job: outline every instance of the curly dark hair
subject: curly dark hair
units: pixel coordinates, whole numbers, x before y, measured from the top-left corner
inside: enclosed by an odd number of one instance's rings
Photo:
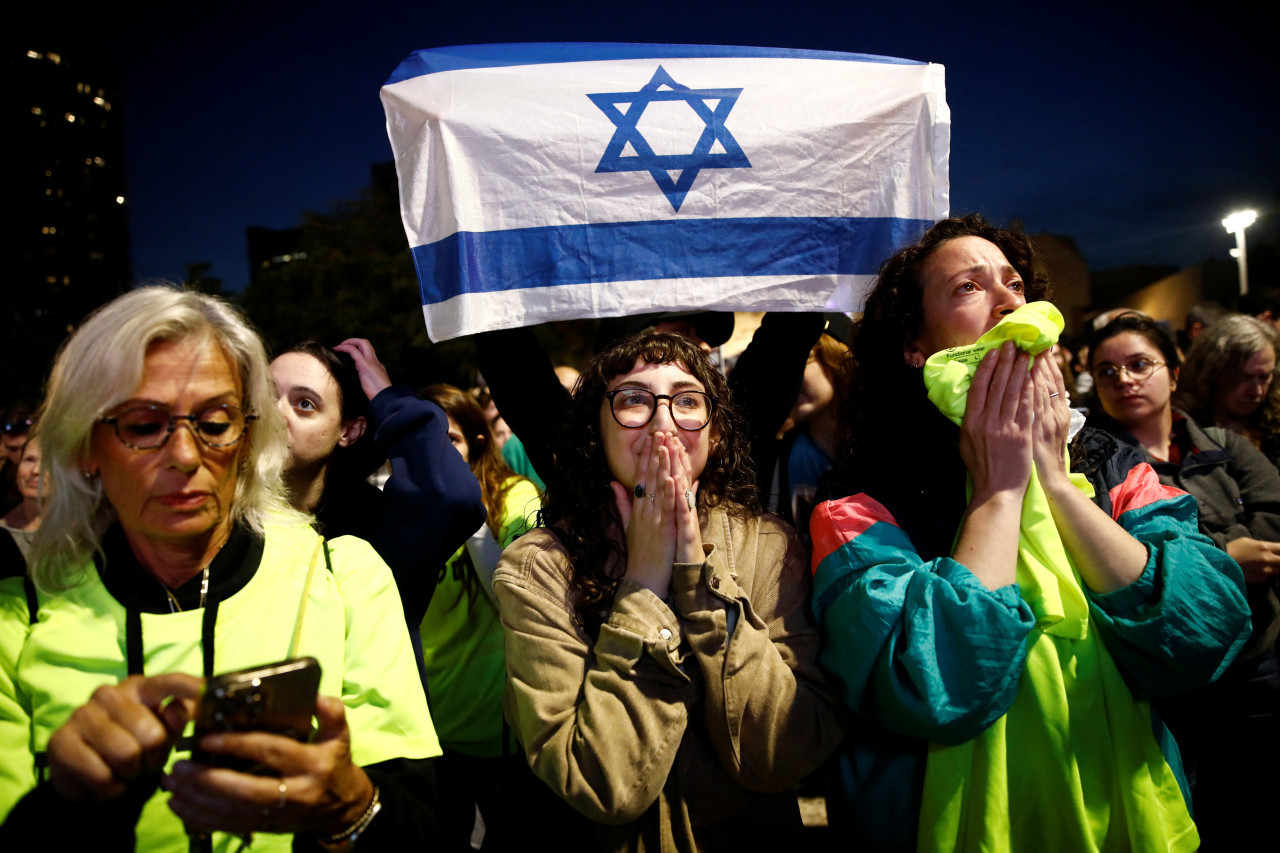
[[[1049,297],[1049,279],[1036,269],[1036,254],[1029,238],[1018,230],[998,228],[977,213],[936,222],[916,243],[899,251],[882,263],[876,282],[867,298],[862,319],[857,324],[854,344],[855,384],[842,413],[846,431],[842,461],[863,489],[882,495],[896,495],[903,513],[918,510],[936,517],[939,552],[949,552],[950,542],[964,508],[964,467],[955,446],[959,431],[928,400],[920,372],[906,363],[903,352],[922,333],[923,293],[920,272],[926,260],[946,242],[960,237],[977,236],[996,245],[1023,279],[1026,300],[1032,303]]]
[[[997,246],[1023,279],[1027,303],[1048,298],[1049,284],[1047,277],[1036,270],[1034,249],[1029,238],[1018,230],[1000,228],[988,222],[978,213],[936,222],[915,244],[902,249],[883,262],[874,287],[867,297],[862,318],[859,322],[853,349],[857,380],[846,422],[852,426],[868,417],[878,417],[885,412],[886,404],[899,399],[902,388],[921,384],[912,378],[916,373],[903,359],[904,349],[920,335],[923,318],[923,295],[920,272],[925,261],[947,241],[971,235],[985,239]]]
[[[874,288],[867,298],[855,345],[855,356],[860,363],[873,363],[883,358],[899,363],[904,348],[919,336],[923,319],[923,295],[920,272],[925,261],[946,242],[960,237],[975,236],[985,239],[997,246],[1024,280],[1026,302],[1048,299],[1048,278],[1035,270],[1035,253],[1030,239],[1020,231],[1000,228],[989,223],[978,213],[962,217],[942,220],[930,228],[916,244],[902,249],[882,263]]]
[[[610,485],[614,478],[604,454],[601,426],[603,397],[612,379],[633,371],[639,359],[648,364],[678,364],[698,380],[716,401],[708,428],[713,431],[708,463],[699,478],[698,509],[702,521],[710,508],[722,506],[739,518],[759,514],[760,506],[755,473],[750,455],[746,427],[732,403],[727,381],[697,346],[685,337],[649,331],[634,335],[595,356],[582,372],[556,452],[556,469],[548,480],[542,523],[556,528],[573,566],[572,590],[575,608],[582,622],[595,628],[606,618],[626,560],[622,523]]]

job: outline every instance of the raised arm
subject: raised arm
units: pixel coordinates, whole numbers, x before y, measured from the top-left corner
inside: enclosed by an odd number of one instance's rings
[[[959,529],[952,557],[923,559],[886,507],[865,494],[820,504],[811,520],[815,573],[814,608],[828,635],[822,661],[842,682],[844,699],[851,709],[871,716],[893,732],[951,745],[970,739],[1007,711],[1014,698],[1025,658],[1025,637],[1035,622],[1015,584],[1021,509],[1033,462],[1031,431],[1033,394],[1027,370],[1029,357],[1008,343],[987,353],[973,375],[960,436],[960,452],[972,482],[973,494]]]
[[[1168,696],[1189,690],[1215,680],[1238,654],[1249,636],[1250,622],[1239,567],[1197,529],[1197,503],[1189,494],[1160,482],[1154,470],[1136,452],[1121,443],[1097,471],[1094,486],[1107,491],[1103,501],[1116,523],[1145,549],[1146,559],[1139,579],[1106,595],[1088,590],[1092,619],[1134,694],[1140,698]]]
[[[767,487],[773,466],[774,438],[786,419],[800,391],[808,354],[823,331],[826,322],[822,313],[770,312],[765,314],[751,341],[740,355],[729,377],[732,397],[750,430],[749,439],[762,487]]]
[[[559,383],[550,360],[530,326],[520,328],[480,333],[475,336],[479,364],[499,412],[521,441],[534,468],[545,481],[553,470],[552,450],[567,415],[570,394]]]
[[[447,416],[435,403],[418,399],[408,387],[394,386],[367,340],[351,338],[334,348],[353,355],[363,387],[370,400],[370,418],[373,440],[390,460],[392,472],[383,492],[388,497],[386,514],[371,537],[371,543],[394,573],[409,623],[420,622],[433,593],[438,569],[486,519],[479,485],[449,440]]]

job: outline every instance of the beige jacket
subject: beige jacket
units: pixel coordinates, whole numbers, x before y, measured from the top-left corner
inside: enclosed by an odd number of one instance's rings
[[[573,807],[598,824],[604,849],[658,851],[755,848],[798,827],[795,799],[788,789],[818,766],[841,740],[842,728],[836,702],[817,664],[820,637],[809,610],[810,577],[803,551],[792,528],[770,515],[741,521],[717,509],[701,531],[708,556],[702,565],[676,564],[668,603],[627,578],[619,584],[610,615],[594,643],[575,620],[569,597],[570,568],[566,553],[554,535],[543,528],[528,532],[505,552],[493,580],[505,629],[507,668],[506,712],[536,774]]]

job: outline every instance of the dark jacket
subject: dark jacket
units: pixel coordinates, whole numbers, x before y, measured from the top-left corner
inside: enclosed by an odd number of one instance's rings
[[[486,514],[478,482],[448,437],[448,418],[436,403],[419,399],[405,386],[389,386],[372,399],[369,411],[369,431],[378,451],[391,461],[392,474],[382,491],[362,479],[342,486],[328,485],[315,514],[326,540],[349,534],[367,540],[391,570],[397,584],[418,668],[422,675],[421,624],[441,572],[449,557],[485,522]]]
[[[1156,472],[1162,482],[1189,492],[1197,500],[1200,529],[1224,550],[1230,541],[1246,537],[1280,543],[1280,474],[1267,458],[1244,437],[1217,427],[1202,427],[1182,411],[1173,409],[1195,450],[1177,463],[1155,460],[1122,425],[1103,414],[1092,415],[1087,423],[1105,430],[1140,453]],[[1239,660],[1248,660],[1274,645],[1280,630],[1280,600],[1277,596],[1278,580],[1269,583],[1248,585],[1247,591],[1253,622],[1253,632]]]

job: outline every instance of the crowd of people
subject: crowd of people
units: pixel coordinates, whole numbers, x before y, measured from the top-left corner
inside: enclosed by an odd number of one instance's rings
[[[885,261],[861,315],[770,313],[728,371],[714,352],[732,333],[732,314],[682,313],[603,321],[590,363],[556,369],[529,328],[476,336],[485,389],[395,385],[369,340],[292,342],[271,358],[243,315],[221,299],[163,286],[133,290],[90,315],[62,347],[40,404],[5,409],[0,545],[0,844],[147,850],[556,849],[662,851],[793,849],[803,846],[797,786],[824,791],[832,847],[874,850],[1240,850],[1266,842],[1280,756],[1280,382],[1280,337],[1265,317],[1197,312],[1190,345],[1137,311],[1106,315],[1079,354],[1060,343],[1063,321],[1027,236],[970,216],[945,220]],[[224,729],[215,676],[298,659],[319,670],[317,697],[302,696],[309,736],[250,724]]]

